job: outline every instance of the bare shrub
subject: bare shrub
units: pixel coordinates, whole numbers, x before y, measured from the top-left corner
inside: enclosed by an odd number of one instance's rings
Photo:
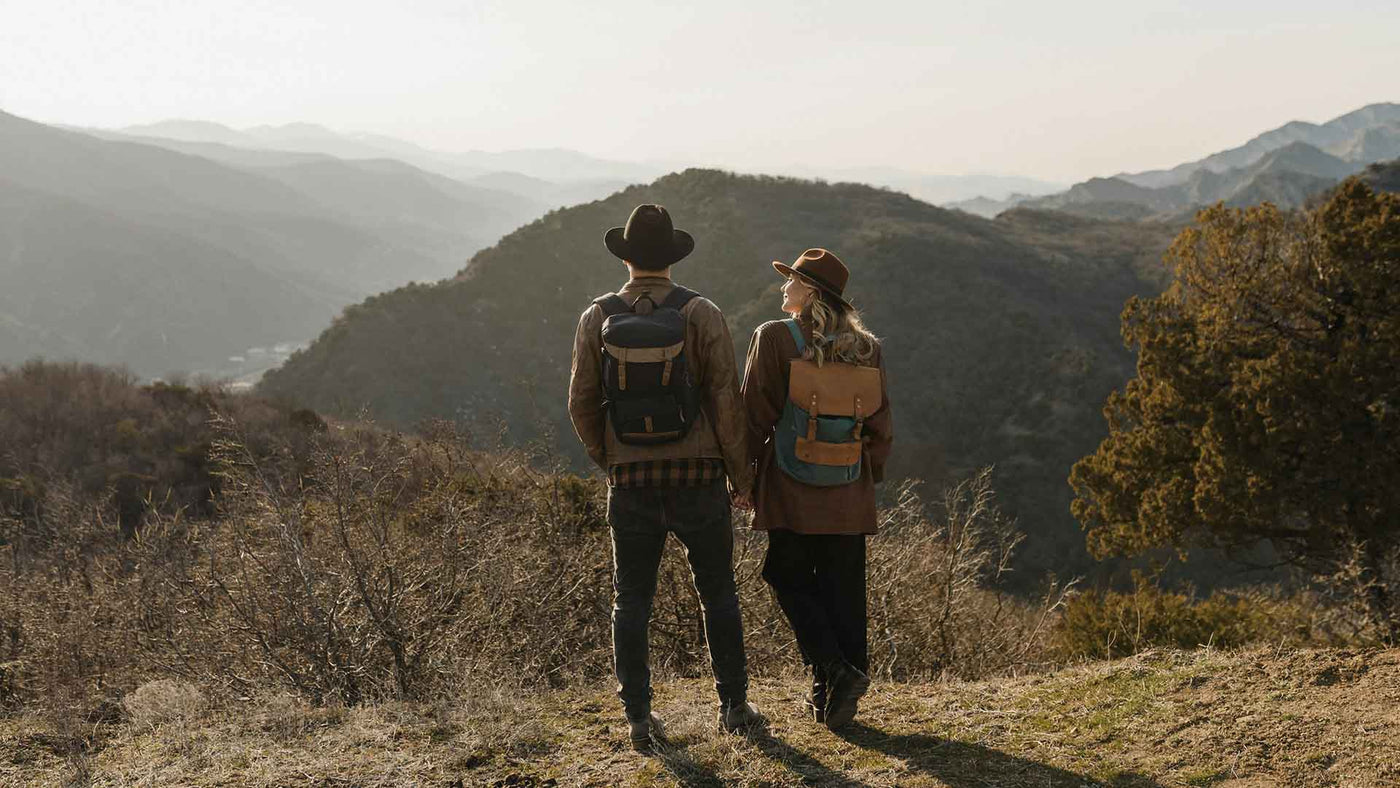
[[[220,416],[222,435],[215,448],[223,470],[225,518],[204,544],[209,562],[204,581],[216,604],[204,609],[223,620],[260,669],[314,699],[333,697],[353,705],[372,693],[411,696],[420,688],[431,657],[460,608],[464,597],[463,574],[471,565],[462,559],[470,527],[442,479],[443,466],[432,458],[433,444],[409,445],[402,437],[352,431],[347,440],[322,444],[313,452],[311,473],[294,487],[269,477],[230,419]]]
[[[129,548],[160,592],[146,603],[140,634],[151,656],[166,671],[248,692],[264,682],[279,684],[313,700],[355,704],[373,697],[420,697],[464,679],[521,685],[557,684],[604,674],[608,666],[609,555],[598,485],[566,475],[539,473],[519,453],[471,451],[452,430],[438,429],[424,440],[362,428],[339,428],[315,443],[308,474],[296,485],[263,474],[261,462],[240,440],[238,425],[225,419],[218,449],[223,480],[223,516],[215,527],[155,516]]]
[[[167,723],[196,717],[206,708],[207,702],[205,695],[199,688],[191,684],[172,679],[158,679],[142,684],[122,699],[122,705],[133,724],[145,727],[153,727]]]
[[[1394,622],[1387,621],[1381,611],[1389,609],[1400,599],[1400,544],[1388,549],[1353,539],[1336,551],[1342,556],[1328,573],[1319,576],[1319,586],[1328,604],[1327,609],[1334,626],[1346,632],[1351,640],[1395,645]]]
[[[934,516],[930,516],[914,482],[906,482],[897,492],[895,504],[881,513],[881,534],[872,541],[868,578],[872,636],[872,670],[891,678],[916,679],[950,674],[971,679],[1043,664],[1047,633],[1073,584],[1050,584],[1041,598],[1023,599],[1004,592],[999,586],[1009,570],[1014,551],[1024,537],[996,506],[990,467],[945,489]]]
[[[30,703],[55,714],[86,717],[90,708],[117,695],[132,670],[138,649],[134,633],[139,610],[126,595],[127,576],[120,555],[120,538],[112,521],[111,500],[86,498],[68,484],[48,483],[35,500],[35,513],[28,516],[0,513],[0,665],[1,703],[13,706]],[[62,538],[49,540],[53,533],[62,533]]]

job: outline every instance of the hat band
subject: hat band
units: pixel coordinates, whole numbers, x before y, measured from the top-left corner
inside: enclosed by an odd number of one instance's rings
[[[804,269],[800,267],[793,267],[792,270],[812,280],[824,289],[828,290],[839,297],[842,297],[842,290],[837,288],[822,277],[813,272]]]

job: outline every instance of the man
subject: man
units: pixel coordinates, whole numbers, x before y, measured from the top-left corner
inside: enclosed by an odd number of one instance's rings
[[[624,227],[611,228],[604,236],[606,248],[626,264],[630,278],[619,293],[598,299],[582,313],[576,333],[569,398],[571,420],[591,459],[607,473],[609,486],[607,514],[613,540],[614,564],[613,646],[616,675],[633,746],[645,752],[663,737],[662,721],[652,710],[646,636],[666,534],[674,533],[684,545],[703,609],[706,638],[720,702],[718,721],[724,731],[740,730],[763,720],[747,698],[747,677],[740,612],[732,564],[731,495],[746,497],[753,481],[746,455],[746,421],[742,411],[733,345],[722,314],[712,302],[672,282],[671,267],[694,249],[693,237],[674,226],[664,206],[645,204],[635,208]]]

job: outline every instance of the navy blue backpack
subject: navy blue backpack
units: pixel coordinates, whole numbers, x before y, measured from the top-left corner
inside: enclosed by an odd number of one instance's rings
[[[699,294],[678,285],[659,305],[644,295],[631,304],[615,293],[595,300],[606,316],[602,326],[602,367],[606,409],[612,426],[619,441],[626,444],[649,445],[678,441],[687,435],[699,412],[700,402],[699,390],[685,352],[686,319],[681,310]]]

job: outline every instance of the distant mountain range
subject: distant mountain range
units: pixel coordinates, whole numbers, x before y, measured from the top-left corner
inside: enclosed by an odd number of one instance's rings
[[[947,207],[952,203],[969,199],[1010,200],[1018,197],[1044,195],[1064,190],[1065,184],[1020,176],[991,174],[933,175],[889,167],[823,168],[807,166],[792,166],[771,169],[767,173],[838,182],[852,182],[892,189],[930,203]]]
[[[637,202],[662,201],[697,239],[696,252],[676,267],[676,276],[722,305],[741,355],[755,325],[778,316],[779,284],[768,261],[793,258],[805,248],[820,244],[836,250],[852,267],[850,294],[885,341],[897,420],[897,471],[938,483],[986,463],[998,464],[999,486],[1034,537],[1033,560],[1068,571],[1084,566],[1083,539],[1068,513],[1069,490],[1064,481],[1072,462],[1094,447],[1105,431],[1099,411],[1104,397],[1131,374],[1132,358],[1118,336],[1118,316],[1129,295],[1157,292],[1167,277],[1158,259],[1175,231],[1167,226],[1102,222],[1048,212],[1016,211],[992,221],[938,208],[896,192],[869,187],[691,170],[595,202],[551,213],[477,254],[457,278],[436,284],[404,287],[353,306],[309,347],[263,378],[260,390],[331,414],[352,415],[366,408],[379,421],[408,426],[428,417],[456,418],[489,430],[502,417],[515,444],[546,437],[582,469],[584,463],[563,409],[576,316],[592,298],[624,283],[626,269],[602,247],[603,229],[622,222]]]
[[[172,143],[212,143],[242,151],[257,150],[326,155],[347,159],[394,157],[417,167],[471,183],[509,191],[557,207],[598,199],[631,184],[649,181],[665,173],[694,165],[683,161],[674,166],[607,160],[564,149],[453,153],[431,150],[409,142],[380,135],[341,133],[313,124],[297,123],[280,126],[259,126],[238,130],[216,123],[194,120],[172,120],[120,129],[118,133],[163,146]],[[762,173],[873,185],[897,190],[937,205],[978,195],[999,200],[1013,194],[1044,195],[1062,190],[1065,185],[1021,176],[989,174],[935,175],[891,167],[825,167],[808,164],[768,166]],[[200,152],[187,147],[178,148],[190,152]]]
[[[1259,135],[1244,144],[1174,168],[1091,179],[1060,193],[1036,198],[1018,196],[1003,200],[978,199],[953,203],[949,207],[987,216],[1018,205],[1099,218],[1176,221],[1187,220],[1199,207],[1221,201],[1233,206],[1255,205],[1266,200],[1290,209],[1370,164],[1400,158],[1400,104],[1384,103],[1370,105],[1322,124],[1293,122]]]
[[[109,139],[47,126],[0,112],[0,365],[38,355],[125,364],[144,377],[183,371],[238,376],[272,356],[267,347],[313,338],[344,306],[372,293],[413,281],[432,281],[454,273],[472,253],[546,210],[541,203],[508,192],[463,183],[389,159],[346,161],[325,156],[238,150],[219,143],[200,143],[199,156],[126,140]]]
[[[328,156],[344,160],[393,159],[469,184],[509,192],[552,208],[600,198],[632,183],[651,180],[664,172],[662,168],[645,164],[605,160],[567,149],[546,149],[451,153],[432,150],[389,136],[339,133],[315,124],[296,123],[279,126],[258,126],[240,130],[207,121],[172,120],[120,129],[116,133],[155,144],[208,156],[214,149],[196,146],[219,145],[229,152],[216,154],[226,160],[247,151]]]

